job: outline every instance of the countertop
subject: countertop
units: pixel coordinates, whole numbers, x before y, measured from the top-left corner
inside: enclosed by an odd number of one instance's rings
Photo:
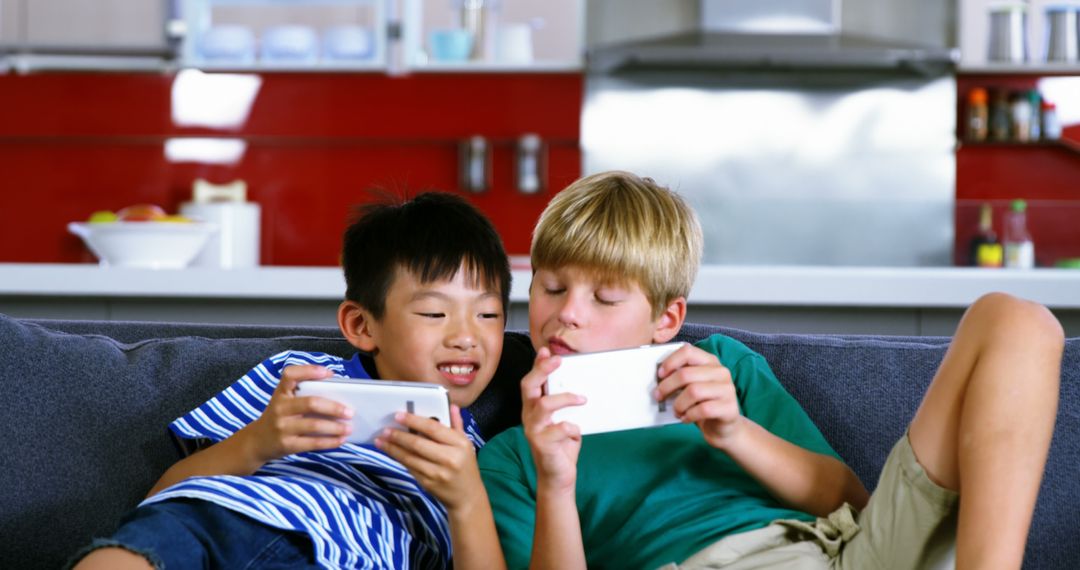
[[[1003,269],[761,266],[725,266],[709,265],[702,268],[690,296],[689,304],[765,306],[946,307],[965,307],[983,293],[1002,290],[1055,308],[1080,309],[1080,270],[1062,269],[1008,270]],[[0,264],[0,296],[71,297],[102,297],[335,300],[343,298],[344,281],[339,267],[288,267],[274,266],[228,270],[197,268],[178,270],[157,270],[103,267],[92,264]],[[514,269],[511,302],[527,302],[530,272],[526,269]]]

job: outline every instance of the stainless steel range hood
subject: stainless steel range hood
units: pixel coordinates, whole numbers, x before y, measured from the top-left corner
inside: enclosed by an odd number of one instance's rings
[[[881,38],[908,39],[939,46],[951,45],[949,4],[936,0],[854,0],[844,7],[830,0],[721,0],[716,4],[687,0],[675,26],[649,11],[653,0],[595,0],[594,10],[610,17],[595,29],[608,45],[653,29],[685,31],[697,27],[696,33],[598,50],[593,65],[605,62],[619,73],[588,73],[581,125],[584,173],[621,169],[647,175],[681,193],[700,215],[705,236],[705,264],[773,265],[949,266],[954,234],[956,86],[951,70],[938,74],[909,73],[952,65],[951,50],[910,48]],[[647,22],[611,14],[625,3],[638,5]],[[855,33],[877,36],[877,41],[856,40]],[[842,10],[848,33],[841,33],[838,14]]]
[[[934,75],[949,71],[958,60],[959,52],[955,48],[923,45],[861,34],[842,28],[840,20],[841,0],[701,0],[699,30],[670,36],[595,47],[589,53],[589,68],[591,72],[610,73],[638,69],[680,69],[713,68],[756,69],[766,71],[793,69],[817,69],[898,71]]]
[[[655,40],[596,48],[589,55],[589,70],[602,73],[612,73],[631,68],[699,68],[703,67],[761,69],[865,69],[905,71],[930,75],[940,74],[955,65],[958,55],[955,49],[914,46],[848,35],[763,35],[739,33],[693,32]]]

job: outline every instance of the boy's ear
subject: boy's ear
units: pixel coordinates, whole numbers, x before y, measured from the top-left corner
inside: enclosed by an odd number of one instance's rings
[[[378,331],[372,329],[376,324],[370,312],[355,302],[346,300],[339,305],[338,314],[338,322],[340,330],[347,341],[355,347],[366,352],[373,353],[377,348],[376,336]]]
[[[653,343],[659,344],[667,342],[674,338],[679,331],[686,317],[687,303],[685,297],[679,297],[669,302],[657,320],[653,336]]]

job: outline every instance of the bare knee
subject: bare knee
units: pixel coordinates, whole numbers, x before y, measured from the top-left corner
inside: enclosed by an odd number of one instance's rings
[[[987,333],[1016,342],[1034,342],[1059,351],[1063,350],[1065,339],[1064,330],[1055,316],[1044,305],[999,292],[984,295],[975,301],[965,315],[965,320],[970,318],[978,323],[980,329]]]
[[[74,570],[113,570],[117,569],[146,570],[153,570],[154,566],[143,556],[121,547],[103,547],[92,551],[83,558],[75,565]]]

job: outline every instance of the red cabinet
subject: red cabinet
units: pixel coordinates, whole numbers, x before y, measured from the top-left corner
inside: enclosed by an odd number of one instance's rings
[[[376,191],[404,194],[430,189],[459,192],[458,143],[476,134],[490,141],[492,182],[487,192],[467,196],[493,219],[511,254],[527,254],[532,226],[551,195],[581,175],[579,124],[584,82],[580,73],[424,74],[397,77],[373,73],[276,73],[236,76],[254,78],[257,85],[239,122],[177,121],[177,74],[58,74],[0,75],[0,171],[3,175],[3,222],[0,226],[0,262],[72,262],[93,260],[76,237],[66,232],[66,224],[103,209],[115,210],[134,203],[157,203],[172,212],[190,198],[192,182],[199,177],[217,183],[246,179],[250,198],[262,204],[262,263],[270,265],[336,265],[341,235],[353,205],[373,199]],[[527,132],[538,134],[546,146],[546,188],[531,196],[517,192],[514,171],[515,141]],[[209,139],[237,143],[242,152],[224,160],[202,159],[170,151],[171,143]],[[199,108],[226,107],[228,92],[209,92]]]

